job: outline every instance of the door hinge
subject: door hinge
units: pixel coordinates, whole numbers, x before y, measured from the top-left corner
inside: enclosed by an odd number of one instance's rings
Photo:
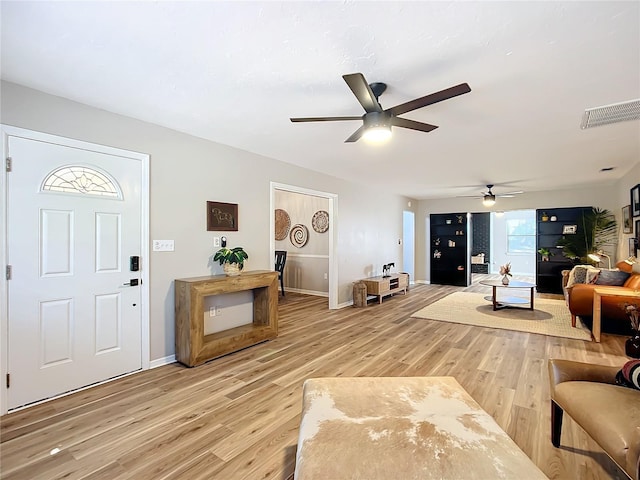
[[[7,172],[11,172],[12,170],[12,157],[6,157],[6,170]]]
[[[6,280],[11,280],[12,272],[12,267],[11,265],[7,265],[6,268]]]
[[[10,375],[8,372],[6,375],[6,388],[10,388]]]

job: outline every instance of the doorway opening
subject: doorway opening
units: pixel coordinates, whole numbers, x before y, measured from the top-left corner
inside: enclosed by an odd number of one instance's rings
[[[272,182],[270,200],[270,256],[275,259],[275,250],[283,250],[287,252],[287,258],[284,270],[284,286],[286,291],[328,297],[328,309],[337,309],[337,270],[334,249],[336,235],[337,195],[290,185]],[[276,229],[276,209],[279,216],[278,224]]]
[[[403,268],[404,272],[409,274],[409,279],[412,284],[415,280],[415,213],[411,211],[403,211]]]

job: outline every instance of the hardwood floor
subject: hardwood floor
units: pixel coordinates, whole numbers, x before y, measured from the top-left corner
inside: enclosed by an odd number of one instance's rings
[[[130,376],[4,416],[0,420],[0,479],[47,479],[123,480],[128,479],[286,479],[293,477],[303,381],[308,377],[335,376],[453,376],[549,477],[555,479],[622,479],[626,477],[569,417],[565,417],[561,448],[555,449],[550,443],[550,410],[546,362],[551,357],[621,366],[628,358],[624,355],[624,337],[604,334],[598,343],[410,318],[410,314],[452,292],[461,290],[487,292],[489,288],[475,284],[467,288],[432,285],[412,286],[408,294],[385,298],[382,305],[372,302],[365,308],[327,309],[327,299],[289,293],[279,301],[280,337],[190,369],[175,363]]]

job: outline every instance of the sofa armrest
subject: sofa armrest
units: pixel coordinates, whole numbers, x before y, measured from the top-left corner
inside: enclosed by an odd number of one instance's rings
[[[615,366],[598,365],[559,359],[550,359],[548,363],[550,383],[552,394],[555,386],[561,383],[569,381],[587,381],[611,384],[615,384],[615,377],[620,368]]]

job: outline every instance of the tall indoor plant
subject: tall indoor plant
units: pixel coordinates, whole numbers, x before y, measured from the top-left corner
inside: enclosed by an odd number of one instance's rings
[[[584,263],[589,263],[588,254],[593,253],[608,246],[616,246],[618,234],[617,222],[614,215],[608,210],[593,207],[591,211],[587,211],[583,214],[576,234],[564,235],[557,244],[563,248],[563,253],[567,258]]]

